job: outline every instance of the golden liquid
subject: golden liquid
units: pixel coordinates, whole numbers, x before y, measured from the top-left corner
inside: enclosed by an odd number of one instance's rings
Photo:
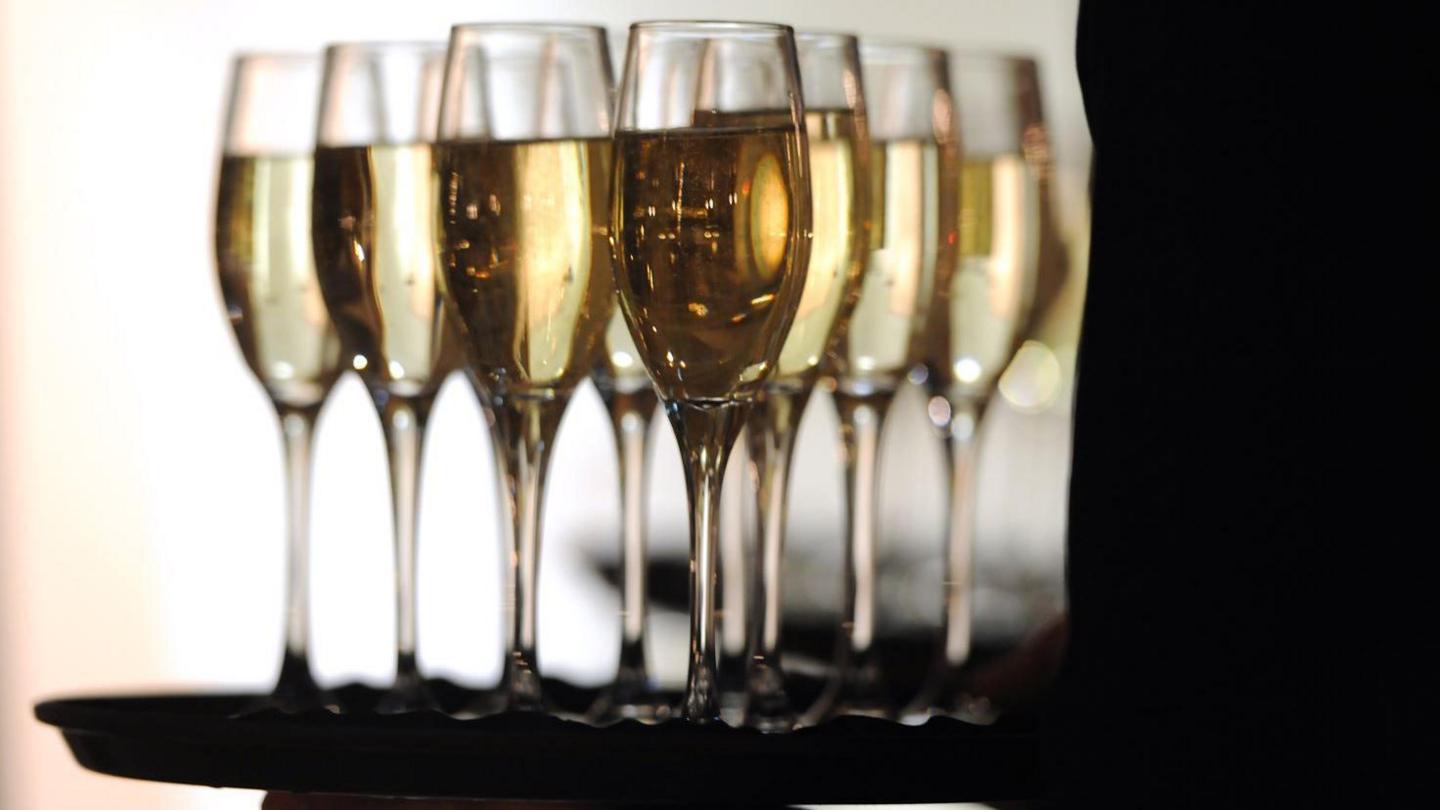
[[[875,141],[870,165],[871,243],[860,284],[860,293],[843,336],[832,352],[833,370],[842,391],[894,390],[915,361],[914,338],[922,327],[942,245],[941,212],[942,170],[940,148],[933,140]]]
[[[810,167],[812,231],[809,264],[794,321],[783,346],[772,383],[801,388],[811,382],[843,314],[844,307],[859,279],[859,258],[865,250],[866,216],[863,206],[855,117],[851,110],[811,110],[806,112]]]
[[[648,389],[652,385],[638,349],[631,335],[622,310],[618,306],[613,312],[606,326],[603,337],[603,346],[593,379],[603,395],[612,392],[631,393]]]
[[[312,161],[309,155],[297,156],[225,156],[222,161],[216,217],[216,249],[219,279],[227,312],[246,361],[275,402],[294,407],[309,407],[321,403],[340,372],[340,344],[319,290],[311,244],[311,203]]]
[[[458,142],[436,145],[441,255],[448,293],[458,315],[471,364],[492,393],[542,393],[572,390],[591,370],[604,328],[613,311],[614,297],[607,225],[610,145],[607,138],[521,142]]]
[[[960,178],[959,259],[938,302],[937,317],[943,319],[932,334],[932,373],[938,374],[937,384],[960,394],[988,394],[1015,351],[1025,321],[1035,277],[1038,255],[1039,190],[1035,173],[1020,154],[1009,154],[963,161]]]
[[[661,396],[668,401],[719,401],[750,398],[774,369],[803,288],[809,241],[808,201],[800,194],[806,183],[798,130],[783,114],[715,114],[702,119],[711,126],[676,130],[618,133],[615,140],[616,170],[614,217],[619,297],[637,347]]]
[[[455,348],[443,313],[434,236],[434,191],[430,146],[418,145],[322,148],[316,149],[312,239],[322,292],[350,363],[371,388],[404,397],[433,394],[455,365]]]

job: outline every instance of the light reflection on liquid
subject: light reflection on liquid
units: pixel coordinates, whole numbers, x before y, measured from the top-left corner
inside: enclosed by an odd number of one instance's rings
[[[1064,383],[1064,369],[1054,350],[1045,343],[1035,340],[1027,340],[1022,345],[1002,375],[998,386],[1001,394],[1009,404],[1021,412],[1034,413],[1046,410],[1056,403]]]

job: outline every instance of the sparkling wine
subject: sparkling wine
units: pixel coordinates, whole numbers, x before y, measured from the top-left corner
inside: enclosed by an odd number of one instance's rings
[[[216,250],[220,284],[228,315],[247,363],[275,402],[294,407],[310,407],[321,403],[341,369],[340,344],[320,293],[310,241],[312,160],[309,155],[286,156],[225,156],[222,162],[216,218]]]
[[[859,267],[856,259],[864,250],[865,224],[859,182],[855,116],[851,110],[809,110],[806,115],[810,161],[812,233],[809,264],[794,321],[783,346],[772,384],[801,388],[810,382],[841,319]]]
[[[800,192],[806,182],[798,129],[788,124],[788,114],[712,114],[696,120],[710,125],[684,129],[618,133],[615,142],[617,165],[613,214],[616,232],[616,279],[635,343],[663,398],[694,402],[749,399],[774,368],[804,285],[809,238],[808,202]]]
[[[436,146],[442,270],[464,334],[463,341],[482,383],[497,393],[535,394],[573,389],[592,369],[598,347],[614,306],[607,203],[611,146],[607,138],[511,142],[485,141],[444,143]]]
[[[912,346],[923,324],[934,276],[942,252],[941,207],[942,164],[940,147],[932,140],[911,139],[875,142],[872,147],[871,176],[871,242],[860,284],[859,296],[843,334],[832,353],[833,371],[841,388],[859,393],[893,390],[903,379],[914,361]]]
[[[312,236],[321,288],[351,365],[370,386],[400,397],[433,394],[455,363],[455,347],[443,312],[434,235],[434,182],[429,145],[422,144],[323,148],[316,150]]]
[[[1035,173],[1019,153],[966,159],[961,167],[958,227],[959,258],[942,295],[938,296],[928,362],[935,387],[959,395],[983,395],[989,392],[1018,346],[1033,286],[1038,255],[1039,191]]]
[[[613,393],[629,394],[646,392],[653,387],[621,310],[617,306],[606,326],[603,337],[603,347],[596,365],[594,380],[603,397]]]

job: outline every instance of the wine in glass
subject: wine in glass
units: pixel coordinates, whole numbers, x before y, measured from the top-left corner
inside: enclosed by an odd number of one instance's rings
[[[716,720],[719,711],[714,607],[720,490],[728,455],[751,404],[776,366],[804,286],[810,236],[808,153],[793,33],[789,26],[722,22],[652,22],[633,25],[617,109],[612,217],[618,296],[636,348],[661,397],[684,458],[691,513],[690,648],[683,716],[694,723]]]
[[[913,365],[929,292],[948,240],[945,212],[952,206],[953,190],[944,182],[954,145],[946,52],[908,44],[865,41],[860,46],[870,132],[870,241],[857,299],[846,327],[829,356],[846,466],[847,530],[842,614],[831,678],[804,720],[809,724],[840,713],[890,717],[894,712],[875,647],[877,624],[877,518],[879,447],[883,423],[891,401]]]
[[[1042,177],[1048,168],[1049,149],[1040,107],[1036,65],[1030,58],[961,52],[953,59],[957,117],[964,155],[958,166],[957,258],[944,269],[928,316],[922,355],[928,415],[945,444],[949,475],[943,591],[943,613],[939,647],[931,674],[906,714],[918,715],[945,714],[981,721],[992,715],[985,698],[966,693],[961,674],[971,648],[976,465],[980,425],[1000,378],[1023,338],[1039,263]]]
[[[326,49],[315,153],[312,236],[321,291],[344,348],[344,358],[365,384],[382,423],[391,479],[396,585],[396,677],[376,709],[388,713],[434,707],[417,664],[416,537],[422,454],[427,421],[438,389],[456,365],[457,348],[446,320],[438,282],[439,264],[434,248],[434,197],[431,158],[445,50],[444,42],[338,44]]]
[[[511,709],[539,710],[545,707],[537,660],[537,594],[544,479],[560,420],[576,386],[591,372],[615,303],[609,241],[611,74],[603,28],[558,24],[478,24],[453,27],[447,59],[436,150],[439,250],[448,308],[459,325],[470,369],[494,419],[507,505],[513,525],[507,557],[507,650],[500,689],[501,700]]]
[[[271,703],[284,710],[299,710],[323,705],[328,700],[315,683],[308,661],[309,613],[309,498],[312,436],[317,415],[341,369],[341,345],[325,309],[318,284],[311,243],[310,222],[314,126],[321,62],[316,55],[254,54],[237,57],[233,64],[215,221],[215,244],[219,282],[226,309],[245,361],[265,389],[279,416],[285,450],[288,494],[288,541],[284,655]]]
[[[808,269],[794,320],[773,373],[757,397],[746,430],[750,462],[757,498],[757,545],[753,577],[746,677],[745,724],[767,731],[790,730],[796,715],[786,692],[781,661],[781,594],[788,480],[796,433],[823,359],[853,303],[868,242],[868,191],[866,170],[870,156],[857,39],[850,35],[800,32],[795,37],[806,105],[805,114],[810,166],[812,237]]]

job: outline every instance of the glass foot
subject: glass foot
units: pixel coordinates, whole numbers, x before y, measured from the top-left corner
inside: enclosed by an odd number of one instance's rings
[[[315,682],[306,659],[296,656],[286,655],[282,663],[281,671],[275,687],[265,701],[265,707],[277,709],[283,712],[292,713],[317,710],[339,711],[339,706],[334,697]]]
[[[423,678],[416,673],[409,673],[396,678],[394,685],[380,698],[374,710],[379,714],[399,714],[422,711],[438,711],[438,705]]]
[[[675,716],[673,698],[661,692],[648,682],[624,684],[617,682],[603,692],[586,713],[585,719],[593,725],[607,725],[629,719],[647,723],[660,723]]]
[[[961,665],[941,665],[933,672],[932,676],[920,693],[902,712],[902,720],[909,724],[920,724],[932,717],[949,717],[976,724],[989,725],[998,720],[999,710],[988,697],[975,694],[969,689]]]
[[[811,726],[835,717],[846,716],[864,716],[885,719],[895,719],[896,710],[884,685],[878,665],[871,664],[866,666],[852,667],[840,667],[816,702],[800,721],[800,725]]]
[[[458,719],[473,719],[500,713],[506,710],[506,697],[504,692],[497,687],[480,690],[476,690],[469,700],[462,706],[450,714]]]
[[[543,692],[542,682],[536,667],[531,662],[534,657],[512,652],[508,659],[507,666],[498,691],[504,698],[503,710],[544,712],[547,708]]]
[[[903,715],[904,723],[918,725],[932,717],[948,717],[979,725],[990,725],[997,721],[1000,715],[998,708],[985,696],[975,695],[964,692],[956,692],[943,699],[932,701],[926,704],[907,708]]]
[[[783,672],[777,667],[757,660],[752,663],[747,674],[747,692],[743,718],[743,725],[767,733],[791,731],[797,723],[797,715],[785,690]]]

